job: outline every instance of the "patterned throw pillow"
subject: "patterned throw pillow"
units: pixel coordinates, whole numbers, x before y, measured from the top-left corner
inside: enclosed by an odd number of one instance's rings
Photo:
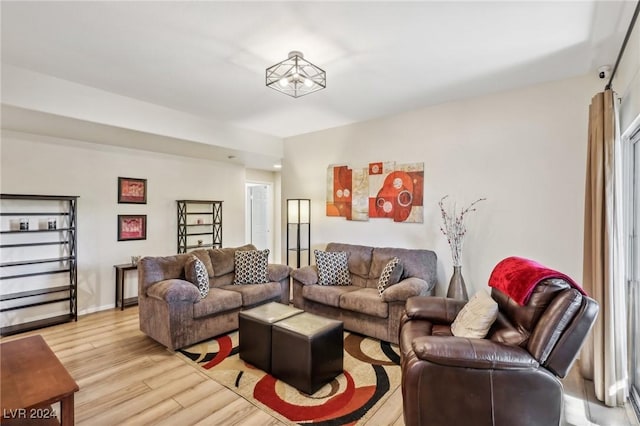
[[[209,292],[209,275],[203,262],[195,256],[191,255],[185,264],[185,278],[198,287],[200,294],[200,298],[202,299],[206,298]]]
[[[465,304],[456,317],[451,326],[451,331],[453,335],[457,337],[476,338],[484,338],[495,321],[498,314],[498,305],[485,290],[480,290]]]
[[[263,284],[268,282],[268,263],[269,249],[263,250],[236,250],[234,259],[235,265],[235,273],[234,284],[240,285],[245,284]]]
[[[351,285],[351,279],[348,267],[348,252],[327,252],[318,250],[314,250],[318,272],[318,284],[327,286],[328,285],[337,285],[342,286]]]
[[[378,282],[377,288],[381,297],[385,289],[390,286],[399,282],[403,271],[403,267],[398,257],[393,257],[385,266],[383,269]]]

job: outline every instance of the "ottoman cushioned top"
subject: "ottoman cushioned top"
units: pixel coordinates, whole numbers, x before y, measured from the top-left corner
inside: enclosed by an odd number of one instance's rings
[[[267,323],[273,323],[289,317],[297,313],[303,312],[301,309],[275,302],[272,302],[247,310],[241,312],[240,316],[248,317],[257,320]]]
[[[342,322],[340,321],[327,318],[308,313],[305,313],[293,316],[277,323],[276,327],[284,329],[306,337],[311,337],[330,328],[333,328],[342,324]]]

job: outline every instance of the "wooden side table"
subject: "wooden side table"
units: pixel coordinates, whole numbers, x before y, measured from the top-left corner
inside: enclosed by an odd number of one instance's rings
[[[51,404],[60,401],[60,425],[65,426],[74,424],[74,393],[78,391],[79,387],[44,340],[41,335],[37,335],[0,344],[1,362],[1,382],[0,386],[2,397],[1,403],[3,424],[31,424],[35,420],[39,424],[57,424],[56,412],[51,408]]]
[[[126,271],[133,270],[137,270],[137,265],[129,263],[130,264],[124,264],[114,265],[116,272],[115,282],[116,292],[116,298],[115,303],[116,309],[119,305],[122,311],[125,306],[132,306],[138,304],[138,298],[136,297],[124,298],[124,284],[126,273]]]

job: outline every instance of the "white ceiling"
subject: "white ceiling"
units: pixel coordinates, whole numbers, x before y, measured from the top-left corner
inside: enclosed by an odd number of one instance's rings
[[[635,1],[542,1],[302,2],[149,2],[1,2],[2,62],[196,115],[279,137],[286,137],[389,115],[415,108],[594,72],[603,64],[613,65],[633,13]],[[307,59],[327,71],[327,89],[295,100],[264,86],[265,68],[286,58],[290,50],[301,50]]]

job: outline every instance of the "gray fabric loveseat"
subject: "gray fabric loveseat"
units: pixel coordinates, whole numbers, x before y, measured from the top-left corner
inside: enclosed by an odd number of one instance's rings
[[[291,272],[293,287],[293,306],[309,312],[343,321],[345,329],[394,343],[398,343],[398,332],[406,301],[410,297],[420,295],[433,295],[436,282],[436,270],[437,258],[435,253],[429,250],[390,248],[378,248],[349,244],[329,243],[326,248],[326,252],[346,252],[348,257],[348,267],[351,285],[319,285],[318,265],[307,266]],[[397,283],[390,285],[380,294],[378,287],[380,277],[389,261],[396,256],[399,260],[402,272]]]
[[[268,264],[267,269],[268,283],[234,285],[235,271],[235,251],[244,251],[255,250],[255,246],[247,245],[238,248],[204,249],[195,250],[189,253],[163,257],[145,257],[140,260],[138,266],[138,284],[139,322],[141,331],[172,350],[181,348],[238,328],[238,313],[242,310],[273,301],[288,304],[290,291],[289,279],[291,268],[285,265]],[[194,261],[193,256],[197,257],[205,266],[209,282],[208,294],[203,299],[197,285],[186,280],[185,265],[190,261]]]

